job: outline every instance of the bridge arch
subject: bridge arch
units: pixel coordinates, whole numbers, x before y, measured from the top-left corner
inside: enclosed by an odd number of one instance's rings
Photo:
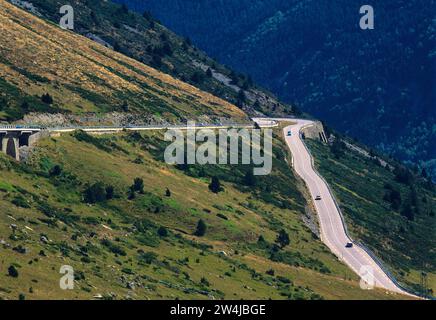
[[[18,143],[17,139],[13,137],[6,138],[7,142],[6,143],[6,154],[16,159],[18,159],[18,147],[17,143]],[[3,143],[5,143],[4,141]]]
[[[24,146],[29,146],[29,140],[32,133],[30,132],[23,132],[19,137],[19,147]]]
[[[40,132],[42,129],[21,128],[15,127],[17,128],[0,128],[0,151],[5,154],[9,155],[18,161],[20,160],[20,147],[29,147],[40,137],[35,135]]]

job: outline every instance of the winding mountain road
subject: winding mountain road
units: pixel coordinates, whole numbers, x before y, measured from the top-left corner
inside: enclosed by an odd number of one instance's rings
[[[406,295],[410,295],[394,283],[370,255],[358,245],[354,244],[352,248],[346,248],[347,243],[353,243],[347,234],[342,218],[327,184],[313,168],[312,158],[301,139],[300,133],[303,128],[313,125],[313,121],[295,119],[293,124],[284,128],[284,133],[286,142],[293,156],[293,167],[297,174],[304,180],[311,195],[319,217],[321,232],[321,239],[338,258],[346,264],[361,277],[364,270],[372,270],[373,279],[363,276],[363,279],[370,279],[373,285],[394,292]],[[322,200],[315,200],[319,195]],[[290,130],[292,135],[288,136]]]
[[[372,285],[393,292],[418,298],[399,287],[382,268],[362,247],[355,243],[352,247],[346,248],[347,243],[354,243],[348,235],[340,212],[326,182],[314,169],[312,157],[302,141],[300,133],[302,129],[314,125],[314,121],[297,119],[265,118],[253,118],[259,127],[270,128],[277,127],[280,122],[291,123],[283,129],[286,143],[293,155],[292,164],[295,171],[305,182],[313,200],[319,219],[321,234],[321,239],[335,255],[361,277],[362,281],[366,280],[368,287]],[[216,129],[229,127],[244,128],[250,128],[254,125],[246,124],[222,124],[214,125],[200,124],[195,127],[179,126],[142,126],[120,127],[81,127],[59,128],[43,128],[54,133],[61,133],[70,132],[79,129],[92,133],[114,133],[126,130],[132,131],[178,129]],[[0,129],[6,131],[24,131],[26,127],[6,126]],[[364,274],[365,270],[371,270],[371,275]],[[37,131],[44,130],[41,128],[33,128]],[[288,132],[293,133],[289,137]],[[321,200],[315,200],[318,196]]]

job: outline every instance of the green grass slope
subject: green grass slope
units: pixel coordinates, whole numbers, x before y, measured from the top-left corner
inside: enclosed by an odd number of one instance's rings
[[[392,170],[381,166],[378,161],[365,157],[360,154],[342,147],[338,146],[332,148],[312,140],[305,140],[315,158],[316,165],[322,175],[331,186],[340,204],[352,235],[367,245],[385,263],[400,282],[418,292],[422,292],[421,283],[421,272],[427,274],[428,288],[432,294],[436,289],[435,260],[435,217],[436,193],[432,184],[418,176],[414,175],[405,168]]]
[[[257,179],[251,188],[243,183],[247,167],[195,167],[179,168],[167,165],[160,160],[161,150],[165,145],[161,133],[123,133],[118,135],[91,137],[81,132],[43,139],[26,165],[18,163],[0,154],[0,299],[91,299],[95,298],[112,299],[223,299],[379,299],[402,298],[379,290],[364,291],[359,288],[357,277],[345,266],[341,264],[311,232],[302,220],[305,204],[301,186],[287,166],[282,142],[276,140],[274,150],[274,170],[272,175]],[[60,269],[62,265],[71,265],[75,271],[75,289],[66,291],[59,289]],[[220,177],[225,190],[216,195],[207,188],[212,174]],[[274,244],[277,235],[282,228],[290,235],[290,245],[280,250]],[[99,182],[93,194],[97,197],[94,204],[85,203],[85,190]],[[201,218],[208,226],[204,236],[195,236],[196,225]],[[144,191],[130,192],[135,177],[143,179]]]

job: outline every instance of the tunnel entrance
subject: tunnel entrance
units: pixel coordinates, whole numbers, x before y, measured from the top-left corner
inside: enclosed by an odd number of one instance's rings
[[[16,145],[14,139],[15,138],[10,138],[7,140],[6,153],[6,154],[16,159],[17,157],[17,150]]]

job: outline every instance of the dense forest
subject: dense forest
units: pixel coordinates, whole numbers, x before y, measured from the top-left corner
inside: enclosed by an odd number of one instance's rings
[[[212,1],[178,0],[159,1],[119,0],[140,11],[148,10],[170,28],[183,35],[191,37],[194,43],[221,61],[243,72],[249,73],[254,79],[271,90],[285,100],[320,118],[339,130],[399,159],[426,167],[436,177],[435,103],[436,99],[435,82],[436,67],[435,24],[436,1],[424,0],[372,1],[375,14],[375,29],[362,31],[359,27],[361,1],[351,0],[324,1],[300,0],[216,0]]]

